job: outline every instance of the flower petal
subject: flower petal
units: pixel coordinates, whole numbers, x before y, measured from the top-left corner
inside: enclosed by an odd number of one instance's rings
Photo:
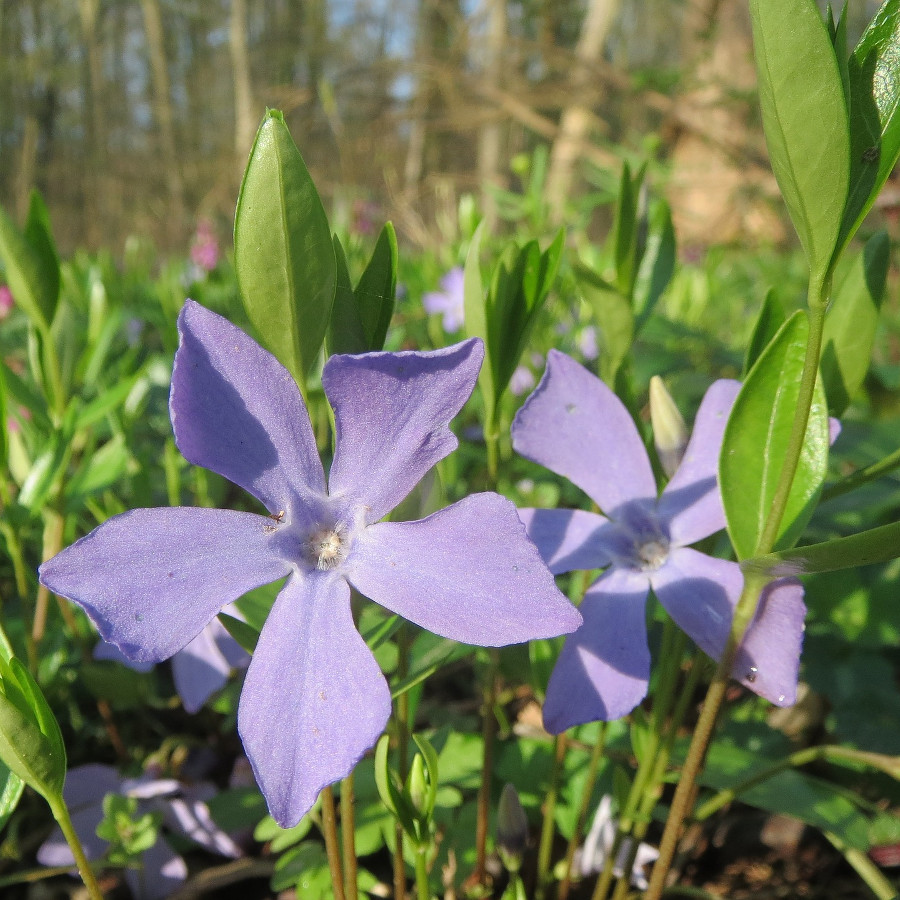
[[[610,563],[607,544],[604,538],[604,528],[609,525],[609,520],[595,513],[580,510],[519,508],[518,513],[525,526],[529,537],[537,546],[543,559],[553,574],[559,574],[575,570],[589,570],[604,567]]]
[[[557,588],[536,547],[528,540],[513,503],[491,492],[470,496],[422,520],[403,523],[382,522],[368,527],[358,536],[345,569],[348,579],[361,593],[428,630],[457,641],[484,646],[499,646],[573,631],[582,621],[578,612]]]
[[[668,520],[670,539],[677,545],[687,545],[725,528],[725,515],[718,484],[717,469],[725,426],[741,385],[738,381],[723,379],[713,383],[705,394],[695,420],[693,432],[680,465],[660,498],[658,509],[661,518]]]
[[[220,828],[212,817],[206,802],[193,796],[174,798],[163,805],[163,814],[167,825],[173,830],[214,852],[227,857],[236,858],[242,855],[242,851],[227,833]]]
[[[178,449],[190,462],[213,470],[253,494],[272,512],[299,513],[308,494],[321,495],[325,492],[324,474],[306,408],[294,379],[275,357],[227,320],[188,299],[179,317],[180,345],[175,357],[170,400],[170,411]]]
[[[157,662],[174,654],[192,640],[226,603],[233,601],[252,588],[277,580],[288,572],[290,566],[277,556],[277,535],[266,533],[273,526],[269,518],[249,513],[211,509],[179,508],[135,509],[112,518],[39,567],[40,581],[55,593],[81,605],[104,639],[117,645],[127,657],[144,662]]]
[[[345,494],[367,505],[366,522],[376,522],[397,505],[435,463],[450,453],[459,442],[447,426],[472,394],[484,354],[481,340],[473,339],[433,352],[376,353],[332,356],[325,365],[322,378],[325,391],[336,415],[336,450],[329,477],[330,495]]]
[[[803,639],[805,608],[802,585],[796,579],[781,579],[770,584],[763,590],[759,606],[738,653],[733,670],[733,675],[751,690],[778,706],[790,706],[796,702],[799,662]]]
[[[656,596],[675,621],[707,655],[717,660],[721,658],[729,633],[734,609],[743,587],[743,576],[737,563],[710,557],[688,548],[671,551],[666,563],[650,577]],[[805,611],[802,586],[795,579],[782,579],[769,585],[763,592],[760,604],[737,655],[732,674],[752,691],[780,706],[791,705],[795,700]]]
[[[550,679],[543,710],[544,724],[548,731],[558,734],[573,726],[597,720],[609,721],[628,714],[646,696],[650,670],[650,656],[647,641],[645,614],[648,580],[643,574],[613,567],[589,588],[580,607],[585,623],[567,639]]]
[[[708,556],[688,548],[672,549],[665,563],[650,575],[651,584],[658,599],[674,621],[706,654],[715,659],[721,656],[730,630],[734,607],[742,589],[743,576],[737,563]]]
[[[548,354],[546,370],[536,390],[525,402],[517,414],[512,426],[513,445],[518,453],[569,479],[588,494],[607,515],[612,515],[617,508],[628,502],[656,497],[656,484],[645,448],[633,420],[621,402],[605,384],[566,354],[552,348]]]
[[[198,635],[172,658],[172,672],[176,690],[187,713],[196,713],[213,694],[224,687],[228,680],[232,666],[219,647],[220,631],[230,638],[227,632],[217,619],[212,619],[201,631]]]
[[[239,731],[259,785],[275,820],[283,827],[293,826],[309,811],[321,789],[347,775],[380,735],[390,714],[390,692],[381,670],[354,626],[350,605],[350,592],[345,580],[335,573],[314,572],[290,578],[278,596],[264,626],[244,684],[238,712]]]

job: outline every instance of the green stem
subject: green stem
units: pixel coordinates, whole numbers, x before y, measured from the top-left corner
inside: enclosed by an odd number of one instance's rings
[[[332,786],[327,786],[321,791],[322,805],[322,825],[331,877],[334,900],[345,900],[340,848],[337,830],[335,804]]]
[[[53,815],[59,825],[68,844],[73,854],[80,876],[86,887],[91,900],[103,900],[103,895],[83,848],[79,838],[72,824],[69,813],[64,801],[61,796],[56,798],[47,798]]]
[[[891,883],[865,853],[857,849],[850,847],[836,834],[824,831],[826,838],[839,850],[876,897],[880,900],[897,900],[898,894],[897,888]]]
[[[557,895],[557,900],[566,900],[571,887],[575,851],[580,843],[585,823],[589,810],[600,762],[605,748],[608,726],[606,722],[600,722],[598,736],[593,748],[588,766],[588,771],[582,791],[581,802],[572,836],[568,845],[565,860],[563,879],[560,884]]]
[[[491,488],[496,488],[499,465],[500,433],[497,419],[498,411],[495,407],[486,418],[484,426],[484,437],[486,442],[488,475]]]
[[[415,875],[418,900],[431,900],[427,867],[427,862],[426,853],[422,850],[416,851],[415,870]]]
[[[846,478],[827,487],[823,491],[821,497],[822,502],[852,491],[887,474],[900,467],[900,448],[881,460],[859,470]]]
[[[644,900],[660,900],[685,819],[690,813],[695,795],[695,783],[703,764],[725,695],[733,664],[740,644],[757,608],[761,591],[767,582],[766,578],[745,572],[744,586],[736,607],[728,640],[709,687],[672,803],[660,846],[660,855],[655,864]],[[821,282],[811,281],[809,292],[809,332],[795,415],[782,469],[765,524],[754,555],[769,553],[775,545],[804,443],[818,370],[826,305]]]
[[[555,828],[555,812],[557,804],[560,778],[566,753],[567,745],[566,735],[563,733],[556,736],[554,758],[547,792],[542,812],[543,819],[539,847],[535,894],[535,900],[541,900],[545,897],[549,878]]]
[[[356,900],[358,895],[357,860],[356,853],[355,840],[354,778],[352,770],[342,781],[340,795],[341,830],[343,857],[343,873],[345,889],[350,900]]]
[[[490,661],[485,681],[482,731],[483,745],[483,764],[477,802],[475,848],[476,852],[475,866],[470,879],[471,884],[484,884],[486,879],[487,841],[489,826],[494,747],[497,730],[497,722],[494,712],[498,694],[499,652],[496,648],[488,648]]]
[[[398,755],[398,769],[401,779],[405,781],[408,771],[409,715],[409,701],[408,692],[404,692],[397,699],[394,715],[397,729]],[[394,900],[406,900],[406,866],[404,856],[404,847],[405,835],[399,820],[395,824],[395,845],[393,859]],[[408,672],[409,660],[409,635],[408,628],[401,624],[397,632],[398,661],[397,668],[397,677],[402,681]]]

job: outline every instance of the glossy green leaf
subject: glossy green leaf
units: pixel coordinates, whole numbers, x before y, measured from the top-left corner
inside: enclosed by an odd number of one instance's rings
[[[631,303],[618,290],[591,271],[583,267],[579,267],[576,274],[584,297],[592,307],[598,330],[600,376],[611,389],[615,390],[616,376],[633,343],[635,323]]]
[[[850,89],[849,84],[849,65],[847,49],[847,4],[845,0],[838,19],[835,23],[832,6],[829,2],[826,8],[826,23],[840,73],[842,89],[844,94],[845,102],[849,104]]]
[[[344,353],[353,354],[367,352],[368,344],[359,309],[354,293],[345,253],[338,237],[333,237],[336,263],[336,282],[334,300],[326,339],[327,353],[332,354]]]
[[[127,471],[131,456],[123,434],[117,434],[91,454],[81,465],[72,476],[64,482],[64,495],[69,502],[75,501],[78,506],[85,498],[114,484],[122,479]]]
[[[745,559],[756,554],[774,496],[786,453],[798,400],[800,378],[805,356],[809,323],[803,311],[798,311],[787,321],[750,372],[741,389],[726,427],[719,465],[719,477],[729,533],[739,559]],[[783,546],[796,540],[812,513],[826,474],[828,446],[828,426],[824,392],[817,383],[803,447],[776,542]]]
[[[48,321],[53,321],[59,298],[61,278],[59,255],[53,238],[48,209],[38,190],[33,190],[31,194],[28,214],[24,230],[24,237],[40,261],[41,268],[46,280],[46,305],[44,309]]]
[[[784,309],[776,297],[773,290],[769,290],[766,295],[755,324],[745,355],[743,370],[745,377],[782,326],[786,317]]]
[[[745,571],[754,571],[775,576],[796,575],[835,571],[884,562],[900,557],[900,521],[852,535],[815,544],[779,551],[745,560],[741,565]]]
[[[849,59],[851,153],[848,200],[843,215],[840,247],[846,245],[870,209],[900,155],[900,0],[887,0],[872,20]]]
[[[434,810],[439,781],[439,772],[438,755],[431,743],[423,736],[419,734],[413,734],[413,738],[424,760],[428,777],[427,782],[427,793],[422,810],[426,817],[430,817]]]
[[[21,778],[9,769],[10,768],[0,761],[0,829],[3,828],[18,805],[24,791],[25,783]]]
[[[843,269],[839,268],[834,277],[831,305],[826,316],[820,370],[831,414],[841,416],[861,385],[868,369],[886,285],[891,243],[886,233],[882,231],[874,235]]]
[[[21,307],[38,328],[47,333],[56,309],[59,293],[59,270],[49,267],[42,251],[31,244],[25,234],[18,229],[4,210],[0,209],[0,255],[5,265],[6,279],[17,305]]]
[[[265,345],[286,365],[301,386],[317,358],[329,324],[335,292],[336,264],[331,232],[320,197],[280,112],[269,110],[258,132],[242,182],[235,218],[235,266],[241,295],[249,317]]]
[[[805,253],[814,280],[825,279],[837,241],[848,188],[850,153],[848,115],[838,66],[829,34],[814,0],[751,0],[750,4],[762,118],[772,167]]]
[[[396,235],[392,223],[386,223],[380,233],[371,257],[355,289],[354,293],[368,344],[368,350],[377,351],[382,350],[393,313],[396,293],[396,283],[398,260],[398,251]]]
[[[0,758],[17,776],[47,799],[60,798],[66,771],[66,754],[59,726],[39,687],[25,667],[14,657],[7,659],[0,653]]]

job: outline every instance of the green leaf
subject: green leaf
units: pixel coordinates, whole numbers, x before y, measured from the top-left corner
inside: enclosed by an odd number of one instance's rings
[[[622,295],[631,299],[639,262],[639,239],[638,200],[645,170],[643,165],[632,179],[630,168],[626,161],[623,166],[612,231],[614,263],[616,274],[616,286]]]
[[[7,406],[7,392],[6,381],[4,373],[6,368],[5,365],[0,364],[0,477],[6,478],[9,455]]]
[[[413,738],[423,757],[428,777],[427,783],[428,787],[422,811],[426,819],[430,818],[433,812],[437,795],[439,780],[439,772],[438,755],[431,743],[421,735],[413,733]]]
[[[646,248],[640,264],[633,292],[633,307],[638,318],[635,328],[636,333],[643,327],[669,283],[674,272],[676,257],[676,238],[669,205],[663,200],[657,200],[652,204],[649,219],[649,232]]]
[[[580,286],[586,299],[591,305],[597,325],[600,348],[599,358],[600,374],[602,378],[611,389],[615,390],[616,376],[631,347],[634,336],[634,315],[630,301],[593,272],[583,267],[579,267],[576,272]]]
[[[241,294],[249,317],[265,345],[288,367],[301,387],[318,356],[328,326],[335,293],[336,263],[330,228],[316,188],[280,112],[269,109],[258,132],[242,182],[235,218],[235,267]]]
[[[79,504],[83,499],[116,483],[125,476],[131,456],[122,433],[115,435],[87,458],[70,479],[64,482],[64,494],[67,500]]]
[[[750,372],[737,398],[726,428],[719,463],[719,477],[729,533],[739,560],[755,555],[772,503],[786,453],[798,400],[800,378],[804,362],[809,323],[803,311],[797,311],[784,325]],[[803,447],[777,538],[778,545],[790,544],[797,538],[812,514],[826,474],[828,445],[828,426],[824,392],[817,382]]]
[[[848,200],[843,214],[840,249],[847,244],[870,209],[900,155],[900,0],[887,0],[869,25],[849,60],[851,146]]]
[[[218,615],[219,620],[228,632],[238,643],[244,650],[251,654],[255,651],[260,633],[252,626],[243,621],[221,611]]]
[[[322,900],[333,895],[333,888],[327,856],[320,842],[307,840],[283,854],[278,860],[270,882],[271,890],[277,892],[293,889],[298,900]]]
[[[848,189],[850,154],[848,115],[838,66],[830,37],[814,0],[751,0],[750,4],[762,118],[772,167],[805,252],[814,282],[825,280],[837,242]]]
[[[47,261],[39,248],[34,247],[23,233],[19,231],[4,210],[0,209],[0,255],[5,265],[6,278],[17,305],[21,307],[41,332],[47,333],[56,309],[59,293],[59,269],[48,268]]]
[[[398,262],[398,252],[396,235],[392,223],[386,223],[379,236],[371,258],[355,289],[354,294],[368,344],[367,350],[382,351],[393,312],[396,292],[396,277]]]
[[[868,819],[852,801],[836,785],[795,770],[780,772],[739,794],[740,800],[758,808],[795,817],[813,827],[837,833],[852,846],[864,850],[868,848]],[[755,773],[772,765],[774,760],[765,759],[755,752],[717,743],[711,746],[707,765],[698,778],[703,785],[720,789],[734,788],[752,777]]]
[[[868,369],[886,284],[891,244],[885,231],[881,231],[875,234],[843,270],[839,269],[835,275],[831,306],[826,315],[820,371],[831,414],[840,417],[861,385]]]
[[[39,192],[34,189],[31,194],[28,214],[24,230],[24,237],[37,257],[46,280],[46,293],[43,298],[45,305],[44,310],[48,323],[53,321],[58,302],[60,290],[60,261],[53,237],[48,210]]]
[[[767,293],[757,319],[746,351],[743,369],[745,377],[784,323],[786,317],[784,309],[776,297],[774,291],[770,289]]]
[[[18,805],[24,790],[25,782],[9,769],[4,763],[0,760],[0,829],[3,828]]]
[[[60,799],[66,771],[66,754],[59,726],[39,687],[25,667],[14,657],[7,658],[0,653],[0,758],[12,772],[48,800]]]
[[[354,354],[366,352],[368,348],[368,342],[363,325],[359,308],[353,289],[345,253],[337,235],[333,237],[336,262],[336,282],[334,299],[326,341],[328,354],[345,353]]]
[[[464,325],[466,337],[479,337],[484,342],[485,358],[479,374],[478,382],[485,406],[485,417],[487,422],[492,421],[495,407],[494,361],[493,357],[494,351],[488,339],[488,319],[487,300],[480,268],[479,255],[485,227],[483,221],[477,228],[470,243],[464,270]]]
[[[794,575],[829,572],[888,561],[900,557],[900,521],[845,537],[750,558],[740,564],[745,571],[756,571],[775,576]]]

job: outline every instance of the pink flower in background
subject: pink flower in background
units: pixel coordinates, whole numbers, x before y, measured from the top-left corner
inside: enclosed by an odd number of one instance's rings
[[[7,285],[0,285],[0,320],[6,317],[10,312],[14,304],[14,299],[11,290]]]
[[[190,257],[193,263],[206,272],[212,271],[218,264],[220,256],[219,244],[211,222],[202,218],[198,223],[196,232],[191,246]]]

